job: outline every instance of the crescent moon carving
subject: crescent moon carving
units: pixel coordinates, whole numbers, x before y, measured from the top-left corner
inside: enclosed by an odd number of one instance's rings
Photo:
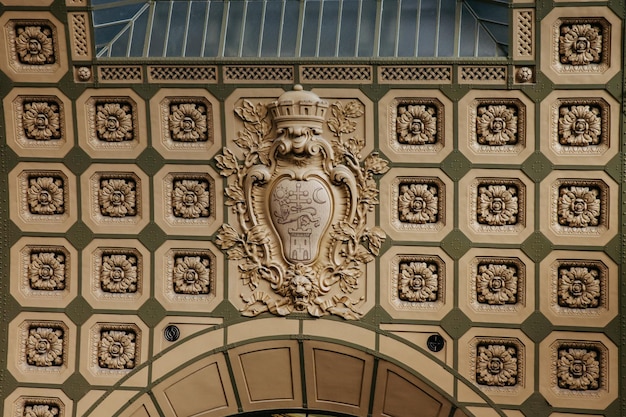
[[[319,193],[317,192],[323,190],[323,188],[319,187],[321,188],[317,188],[313,191],[312,198],[315,202],[319,204],[323,204],[327,202],[326,200],[321,200],[317,194]]]

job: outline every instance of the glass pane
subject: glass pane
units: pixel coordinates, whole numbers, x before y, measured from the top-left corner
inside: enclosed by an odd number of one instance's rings
[[[111,48],[111,56],[126,56],[127,48],[128,48],[130,35],[129,32],[129,28],[126,28],[123,33],[119,37],[113,44]]]
[[[261,52],[261,56],[269,56],[274,57],[278,56],[278,41],[280,33],[280,28],[283,26],[280,21],[283,2],[279,1],[268,1],[266,6],[264,27]]]
[[[459,41],[459,56],[463,57],[474,56],[474,48],[476,36],[475,30],[476,22],[472,15],[463,7],[462,9],[460,31],[461,35]]]
[[[486,32],[484,28],[479,28],[478,45],[478,56],[497,56],[496,45],[490,35]]]
[[[178,57],[183,56],[182,51],[183,44],[185,37],[185,35],[188,30],[187,26],[187,22],[189,3],[187,2],[173,2],[171,18],[169,29],[169,33],[166,52],[166,56]]]
[[[320,5],[318,0],[307,0],[305,3],[305,13],[301,44],[302,43],[300,56],[307,57],[313,57],[316,53],[316,47],[318,32],[318,27],[319,11]]]
[[[163,56],[165,37],[167,31],[165,30],[169,13],[169,2],[157,2],[153,4],[155,8],[154,17],[152,25],[149,52],[149,56],[156,57]]]
[[[382,4],[382,17],[380,37],[379,56],[384,57],[389,57],[394,56],[395,52],[396,35],[397,27],[397,14],[398,0],[385,0]]]
[[[338,55],[341,56],[355,56],[355,52],[358,10],[358,0],[344,0],[341,16],[341,24],[339,50]]]
[[[135,22],[133,28],[131,46],[129,55],[135,57],[139,57],[144,55],[145,40],[146,30],[148,22],[149,12],[147,8]]]
[[[422,0],[422,4],[420,16],[419,27],[418,56],[423,57],[430,57],[435,56],[435,49],[436,39],[435,37],[437,33],[436,29],[437,19],[437,0]],[[455,36],[453,32],[451,36]]]
[[[203,56],[212,57],[217,57],[219,53],[219,46],[221,31],[224,8],[224,3],[220,2],[211,2],[210,5],[209,16],[206,28],[206,35]]]
[[[247,8],[242,51],[242,56],[247,57],[257,56],[258,54],[259,39],[261,28],[261,24],[263,9],[263,3],[259,1],[252,1],[247,4]]]
[[[418,2],[411,0],[402,0],[401,6],[400,23],[400,32],[398,50],[398,56],[408,57],[411,56],[415,56],[415,47],[417,26],[418,6]]]
[[[338,19],[338,2],[335,0],[326,0],[322,2],[323,11],[322,16],[322,24],[320,33],[319,48],[319,56],[335,56],[336,43],[337,39]]]
[[[207,9],[209,3],[205,2],[201,2],[193,1],[191,5],[189,20],[189,26],[185,51],[185,56],[190,57],[198,57],[202,55],[202,42],[205,29],[205,20]]]
[[[440,14],[439,23],[439,38],[437,56],[442,57],[450,57],[454,55],[455,31],[455,16],[456,6],[450,5],[449,2],[444,1],[440,7],[439,16]]]
[[[376,20],[377,6],[378,2],[365,0],[361,2],[361,20],[359,36],[358,55],[362,57],[372,56],[374,51]]]
[[[120,7],[116,7],[99,9],[93,13],[93,22],[95,26],[97,26],[106,23],[127,20],[132,18],[136,13],[140,11],[144,4],[133,4]]]
[[[239,55],[239,47],[241,43],[241,32],[243,15],[243,11],[245,3],[237,1],[238,2],[230,2],[226,3],[228,8],[228,20],[226,30],[226,35],[223,55],[226,57],[234,57]]]
[[[300,2],[297,0],[288,0],[285,2],[284,13],[284,18],[282,28],[282,33],[280,53],[280,57],[294,57],[296,54],[296,45],[298,37],[298,25],[300,9]]]

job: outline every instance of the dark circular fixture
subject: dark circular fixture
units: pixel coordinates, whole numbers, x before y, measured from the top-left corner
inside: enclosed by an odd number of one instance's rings
[[[445,344],[445,340],[444,339],[441,335],[437,334],[432,334],[427,340],[427,345],[428,349],[434,352],[438,352],[442,350]]]
[[[172,342],[176,341],[179,339],[180,335],[180,331],[178,327],[174,325],[168,325],[164,330],[164,336],[167,341]]]

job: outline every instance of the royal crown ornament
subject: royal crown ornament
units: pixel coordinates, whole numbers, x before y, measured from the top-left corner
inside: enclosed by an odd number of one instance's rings
[[[386,235],[382,229],[368,226],[367,217],[378,202],[378,191],[375,176],[388,171],[387,162],[374,153],[363,159],[360,154],[365,141],[350,135],[356,131],[356,120],[363,116],[362,104],[357,101],[329,103],[297,85],[272,103],[255,105],[245,99],[235,112],[245,127],[234,141],[241,150],[241,161],[229,147],[216,157],[216,162],[222,176],[227,177],[226,204],[232,208],[229,224],[222,225],[217,234],[216,243],[236,265],[242,284],[243,316],[254,316],[266,312],[282,316],[294,313],[307,313],[312,316],[337,315],[347,319],[359,319],[364,313],[359,309],[365,298],[362,281],[366,279],[366,264],[373,261],[379,252]]]

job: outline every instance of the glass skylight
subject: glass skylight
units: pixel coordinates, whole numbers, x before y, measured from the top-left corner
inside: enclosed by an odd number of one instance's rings
[[[310,57],[331,58],[381,57],[416,58],[506,57],[508,52],[510,9],[508,0],[215,0],[91,0],[97,56],[103,58],[131,57],[156,58],[306,58]]]

